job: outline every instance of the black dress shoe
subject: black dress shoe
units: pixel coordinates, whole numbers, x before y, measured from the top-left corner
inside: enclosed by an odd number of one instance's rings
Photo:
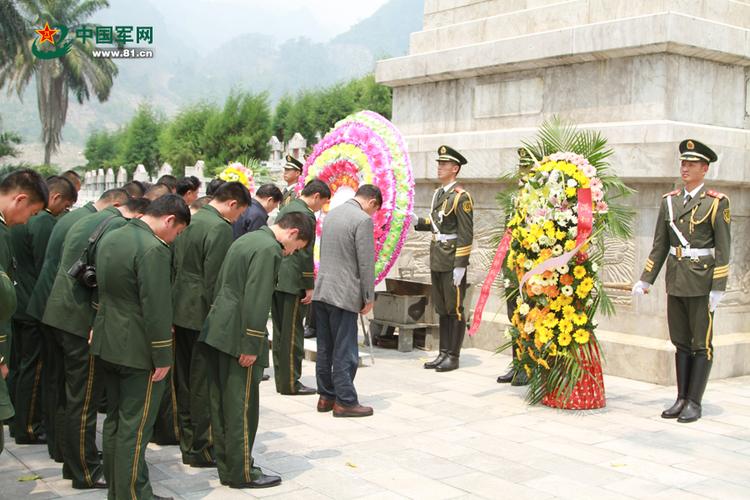
[[[451,355],[447,355],[444,359],[435,369],[436,372],[446,372],[455,370],[459,368],[459,357]]]
[[[16,444],[21,445],[46,445],[47,443],[46,435],[41,435],[34,438],[29,438],[25,436],[23,437],[16,437],[15,440]]]
[[[305,326],[304,329],[304,338],[316,338],[316,330],[312,328]]]
[[[498,376],[497,381],[497,383],[503,384],[506,383],[511,383],[515,374],[515,371],[512,367],[508,372],[503,375]]]
[[[261,473],[261,477],[250,482],[236,483],[229,483],[228,486],[232,488],[252,488],[256,489],[273,487],[281,484],[281,477],[272,475],[268,475]]]
[[[174,500],[174,498],[170,496],[171,497],[165,497],[157,495],[155,495],[153,496],[154,500]]]
[[[424,363],[424,368],[427,369],[434,369],[447,357],[447,353],[443,352],[440,352],[440,353],[434,360]]]
[[[295,388],[295,392],[287,395],[312,395],[317,394],[317,389],[309,387],[306,386],[300,383],[298,383]]]
[[[270,379],[270,375],[265,373],[262,376],[261,382],[262,381],[268,381]]]
[[[216,461],[194,460],[189,463],[190,467],[197,468],[213,468],[217,467]]]
[[[661,417],[667,419],[674,419],[679,417],[681,413],[687,402],[687,400],[683,398],[678,398],[674,404],[669,408],[662,412]]]
[[[701,418],[701,405],[689,400],[688,399],[678,418],[678,423],[688,423],[696,421]]]
[[[75,489],[83,490],[90,489],[107,489],[108,487],[106,482],[100,480],[90,485],[86,484],[82,484],[73,482],[72,487]]]

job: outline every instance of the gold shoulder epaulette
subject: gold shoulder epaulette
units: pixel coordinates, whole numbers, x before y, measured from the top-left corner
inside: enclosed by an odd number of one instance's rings
[[[726,198],[726,195],[720,192],[712,190],[708,190],[707,189],[706,194],[710,196],[722,200],[720,199]]]
[[[663,197],[664,198],[669,197],[667,196],[672,196],[676,195],[680,193],[680,190],[678,189],[664,194]]]

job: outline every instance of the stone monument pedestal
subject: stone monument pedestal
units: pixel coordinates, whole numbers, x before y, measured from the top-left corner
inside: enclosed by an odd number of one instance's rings
[[[489,240],[501,230],[502,220],[494,196],[503,187],[497,179],[517,164],[516,150],[524,138],[531,138],[542,121],[556,115],[602,132],[616,152],[611,161],[618,174],[638,192],[627,201],[636,213],[633,240],[609,244],[603,274],[604,282],[622,284],[637,281],[649,252],[661,195],[680,185],[677,144],[688,136],[710,145],[719,155],[719,161],[711,166],[705,183],[731,198],[733,243],[728,290],[714,321],[716,355],[712,376],[718,378],[750,374],[750,123],[750,0],[425,0],[424,30],[412,34],[409,55],[378,62],[376,80],[393,88],[393,121],[406,136],[417,182],[416,210],[426,212],[435,182],[434,154],[440,144],[450,144],[470,159],[459,178],[475,198],[475,243],[468,280],[480,284],[495,250]],[[635,299],[623,290],[609,290],[618,308],[615,318],[600,318],[598,336],[603,347],[606,373],[663,384],[674,382],[673,351],[666,326],[666,297],[662,271],[649,296]],[[489,302],[479,334],[465,344],[492,349],[502,344],[506,318],[499,288],[497,302]],[[413,267],[419,275],[428,276],[427,235],[415,235],[407,244],[398,267]]]

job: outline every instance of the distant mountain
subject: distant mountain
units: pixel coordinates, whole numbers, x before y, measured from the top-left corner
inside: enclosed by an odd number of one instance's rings
[[[244,89],[256,92],[267,90],[273,103],[284,93],[295,93],[303,89],[318,88],[357,77],[372,71],[377,59],[407,54],[410,33],[422,29],[423,0],[390,0],[369,17],[364,19],[328,42],[321,42],[302,37],[279,42],[280,36],[256,33],[241,33],[209,51],[197,40],[185,33],[178,20],[164,17],[154,0],[132,0],[128,2],[111,2],[113,6],[94,18],[102,25],[143,25],[145,19],[154,29],[154,59],[118,61],[119,73],[108,101],[104,103],[92,101],[80,107],[71,97],[66,125],[63,131],[63,153],[52,158],[55,163],[67,167],[82,163],[81,150],[87,136],[92,130],[117,128],[129,120],[140,102],[147,101],[169,117],[186,104],[199,101],[222,103],[232,89]],[[34,163],[41,160],[40,129],[36,104],[35,85],[31,81],[22,103],[15,97],[0,91],[0,112],[5,128],[16,131],[22,135],[24,142],[22,159]]]

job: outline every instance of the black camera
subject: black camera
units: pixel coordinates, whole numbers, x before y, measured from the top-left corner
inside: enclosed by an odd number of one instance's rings
[[[91,265],[80,259],[79,258],[66,273],[78,281],[83,286],[87,288],[97,288],[96,267]]]

